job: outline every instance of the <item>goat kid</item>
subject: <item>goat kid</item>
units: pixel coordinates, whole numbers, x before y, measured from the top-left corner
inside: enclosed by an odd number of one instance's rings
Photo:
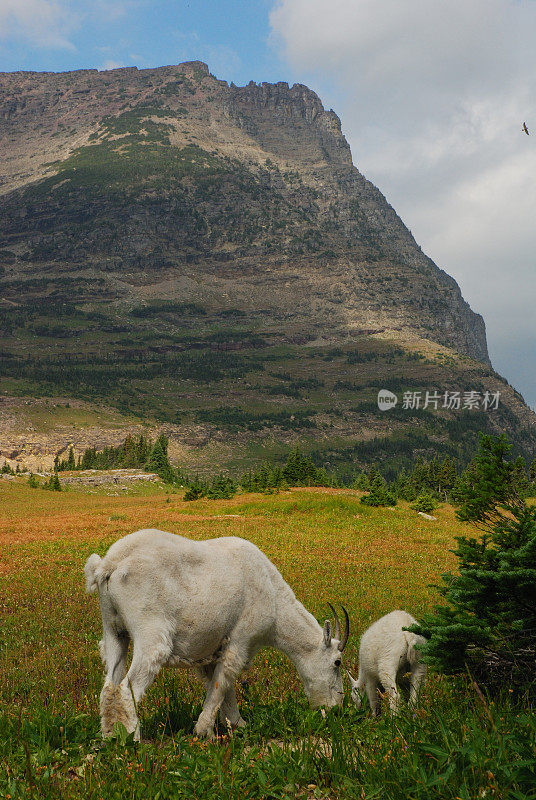
[[[362,702],[364,689],[374,716],[379,713],[380,707],[379,688],[386,693],[391,711],[396,713],[400,710],[401,697],[399,688],[409,696],[409,704],[414,705],[417,701],[418,693],[426,672],[426,667],[422,662],[420,653],[416,646],[424,644],[426,640],[421,636],[402,629],[418,623],[408,612],[395,610],[382,617],[370,626],[361,637],[359,649],[359,673],[357,681],[347,672],[351,685],[351,698],[358,708]],[[409,673],[409,683],[406,677]]]

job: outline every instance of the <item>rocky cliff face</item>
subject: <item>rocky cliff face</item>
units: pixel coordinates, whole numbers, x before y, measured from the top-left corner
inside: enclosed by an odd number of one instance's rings
[[[338,118],[308,87],[283,83],[237,86],[217,80],[200,61],[156,69],[0,74],[0,195],[0,324],[3,378],[0,390],[9,395],[58,396],[109,405],[128,414],[164,421],[187,448],[228,442],[229,430],[248,431],[242,443],[268,435],[286,441],[307,434],[312,441],[326,443],[401,431],[409,420],[392,423],[373,415],[377,386],[471,389],[505,385],[490,369],[483,319],[469,308],[454,280],[427,258],[386,199],[355,167]],[[532,426],[533,417],[509,386],[504,389],[509,398],[507,416],[489,423],[497,429]],[[437,443],[448,439],[444,429],[436,429]]]
[[[265,84],[238,87],[216,80],[200,62],[152,70],[121,69],[108,72],[86,71],[60,74],[12,73],[0,77],[0,146],[4,155],[1,180],[5,209],[0,228],[4,244],[20,260],[12,271],[18,276],[51,273],[50,264],[69,263],[79,269],[99,269],[106,258],[107,284],[148,268],[155,271],[155,283],[165,278],[196,281],[196,274],[213,273],[216,285],[223,278],[240,281],[234,290],[242,300],[257,298],[261,309],[272,306],[273,314],[292,309],[301,315],[304,327],[324,328],[329,320],[330,338],[351,335],[353,330],[372,329],[424,336],[484,362],[488,360],[483,320],[466,305],[455,282],[425,256],[385,198],[352,165],[350,150],[335,112],[325,110],[316,94],[303,85]]]

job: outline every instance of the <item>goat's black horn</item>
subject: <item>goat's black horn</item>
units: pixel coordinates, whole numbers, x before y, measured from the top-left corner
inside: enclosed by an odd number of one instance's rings
[[[349,616],[344,606],[341,606],[344,614],[345,620],[345,630],[343,635],[338,646],[339,650],[342,652],[345,648],[347,644],[350,632]]]
[[[335,623],[334,634],[334,638],[340,640],[341,634],[340,622],[336,611],[332,604],[328,602],[328,605],[333,615]]]

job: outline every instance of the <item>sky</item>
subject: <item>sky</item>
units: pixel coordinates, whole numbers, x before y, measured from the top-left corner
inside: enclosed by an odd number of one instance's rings
[[[207,62],[213,75],[241,85],[253,80],[299,82],[309,85],[340,116],[357,168],[380,188],[428,255],[457,280],[470,306],[484,316],[492,365],[536,407],[536,0],[211,0],[91,0],[0,0],[0,71],[29,70],[59,71],[83,68],[109,69],[121,66],[152,67],[198,59]],[[521,132],[525,120],[531,135]]]

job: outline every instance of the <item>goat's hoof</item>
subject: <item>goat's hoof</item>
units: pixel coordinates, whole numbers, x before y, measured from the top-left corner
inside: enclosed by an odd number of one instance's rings
[[[203,738],[212,739],[214,736],[214,729],[213,725],[208,725],[204,723],[198,721],[194,728],[194,735],[200,739],[205,739]]]
[[[241,717],[236,721],[231,723],[231,721],[227,719],[225,721],[226,726],[230,731],[234,731],[238,729],[242,729],[246,727],[246,721]]]

